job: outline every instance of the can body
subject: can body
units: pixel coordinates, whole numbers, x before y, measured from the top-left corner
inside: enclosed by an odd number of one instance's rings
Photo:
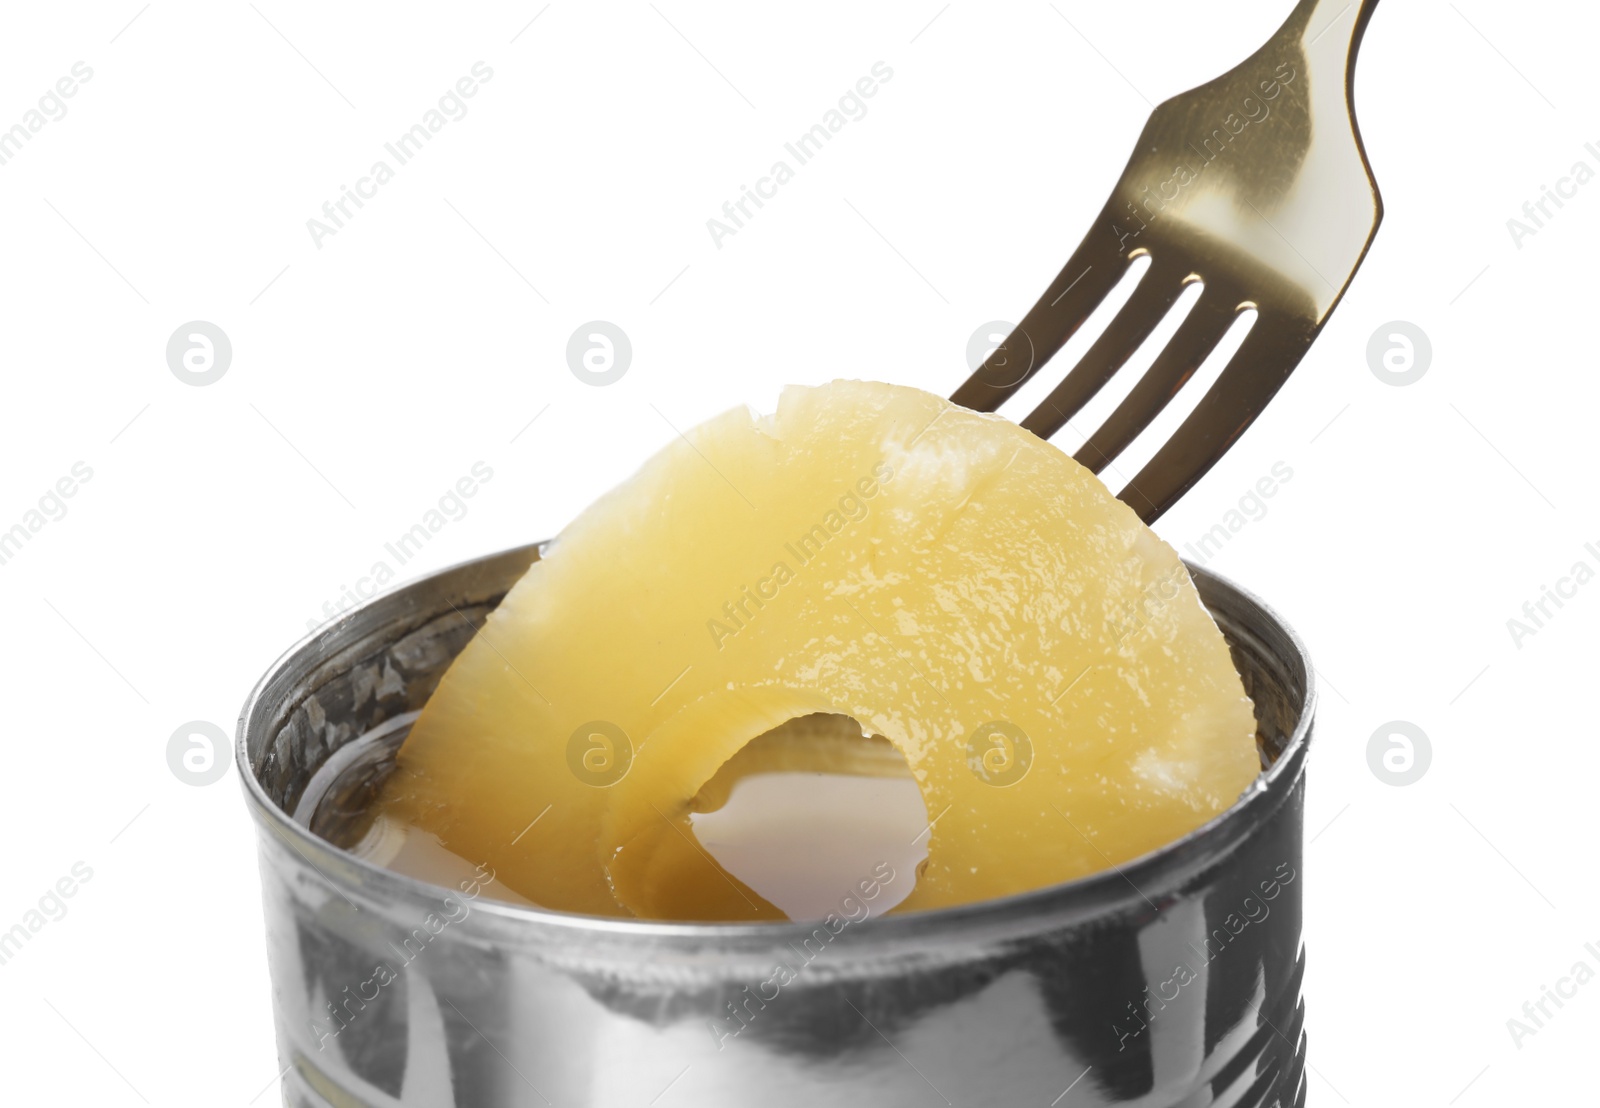
[[[1305,1103],[1301,928],[1304,767],[1313,714],[1310,665],[1297,638],[1260,602],[1204,570],[1191,570],[1256,704],[1265,772],[1236,806],[1183,839],[1117,869],[1049,889],[957,908],[835,924],[682,924],[579,917],[489,901],[471,881],[445,890],[375,867],[315,836],[291,815],[316,770],[353,739],[422,705],[454,656],[538,553],[532,546],[465,563],[375,599],[295,647],[261,682],[241,716],[237,755],[258,836],[284,1102],[297,1108],[341,1105],[609,1108],[613,1106],[810,1108],[820,1104],[1013,1106],[1017,1105],[1284,1108]]]

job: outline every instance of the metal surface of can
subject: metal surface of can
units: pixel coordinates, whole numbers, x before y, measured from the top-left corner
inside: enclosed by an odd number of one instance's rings
[[[298,810],[314,775],[351,742],[422,707],[452,659],[539,552],[531,545],[459,565],[377,597],[312,635],[279,661],[250,696],[239,722],[236,759],[256,822],[284,1102],[294,1108],[341,1106],[636,1108],[813,1108],[818,1105],[977,1106],[1287,1108],[1305,1103],[1301,928],[1304,771],[1313,718],[1312,668],[1301,643],[1272,611],[1221,578],[1191,566],[1201,596],[1225,635],[1257,713],[1264,772],[1233,808],[1185,837],[1135,861],[1071,883],[973,905],[864,920],[835,930],[814,923],[682,924],[584,917],[495,902],[466,887],[443,889],[370,864],[310,832]]]

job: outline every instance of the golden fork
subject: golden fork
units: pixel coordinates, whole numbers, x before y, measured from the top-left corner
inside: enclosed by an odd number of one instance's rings
[[[1210,83],[1166,101],[1153,111],[1122,177],[1081,245],[1028,315],[950,399],[973,410],[994,411],[1061,349],[1140,255],[1152,261],[1131,298],[1063,380],[1021,424],[1044,438],[1053,436],[1108,382],[1154,330],[1190,282],[1203,282],[1201,297],[1140,380],[1074,457],[1097,474],[1115,459],[1182,389],[1243,311],[1259,313],[1242,345],[1176,432],[1118,495],[1151,523],[1209,470],[1254,420],[1301,360],[1363,260],[1383,214],[1354,116],[1351,89],[1355,56],[1377,0],[1301,0],[1281,29],[1248,60]]]

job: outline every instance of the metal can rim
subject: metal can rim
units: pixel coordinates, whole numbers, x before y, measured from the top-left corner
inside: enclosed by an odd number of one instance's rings
[[[1021,940],[1039,931],[1148,907],[1143,889],[1169,890],[1181,883],[1183,875],[1217,863],[1286,801],[1304,772],[1316,708],[1315,672],[1302,639],[1274,610],[1255,595],[1217,573],[1186,562],[1203,593],[1241,607],[1277,631],[1302,668],[1305,692],[1295,725],[1278,757],[1228,809],[1180,838],[1121,865],[1069,882],[969,904],[890,915],[871,920],[852,943],[853,962],[865,962],[892,950],[897,959],[920,949],[931,954],[971,934],[991,943],[1011,935]],[[339,873],[342,892],[427,903],[451,892],[353,856],[297,824],[266,792],[249,757],[256,713],[270,687],[337,630],[409,590],[421,590],[442,580],[499,561],[532,563],[546,543],[534,543],[455,563],[367,600],[298,641],[272,664],[245,700],[236,730],[235,761],[251,813],[263,830],[283,840],[320,870]],[[777,949],[811,934],[814,922],[689,923],[590,916],[484,900],[474,905],[475,926],[493,941],[540,945],[583,937],[608,947],[604,958],[613,960],[632,947],[641,961],[660,956],[664,949],[688,955],[715,950],[733,959]]]

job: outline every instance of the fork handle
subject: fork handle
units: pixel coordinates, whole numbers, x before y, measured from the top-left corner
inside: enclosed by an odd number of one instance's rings
[[[1332,33],[1336,40],[1348,41],[1348,66],[1353,69],[1356,55],[1378,0],[1301,0],[1276,37],[1299,41],[1307,48]],[[1343,24],[1349,24],[1349,39],[1344,39],[1342,30],[1336,29]],[[1349,17],[1354,7],[1354,19]]]

